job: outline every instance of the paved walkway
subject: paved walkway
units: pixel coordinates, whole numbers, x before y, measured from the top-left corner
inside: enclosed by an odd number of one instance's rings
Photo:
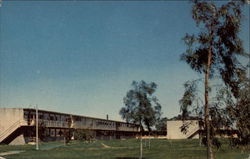
[[[247,159],[250,159],[250,153],[248,157]]]
[[[25,151],[6,151],[8,152],[4,152],[0,153],[0,156],[4,156],[8,155],[17,154]],[[0,159],[1,159],[1,158],[0,157]]]
[[[54,144],[44,145],[40,145],[40,150],[49,150],[57,147],[64,146],[64,144],[60,143],[52,143]],[[22,152],[26,152],[25,151],[17,150],[13,151],[9,151],[0,153],[0,159],[7,159],[1,156],[13,155],[11,154],[17,154]]]

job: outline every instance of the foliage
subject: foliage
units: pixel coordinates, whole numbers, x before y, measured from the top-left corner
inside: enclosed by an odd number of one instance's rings
[[[47,135],[46,134],[46,126],[44,122],[39,122],[38,126],[38,130],[39,134],[38,132],[39,139],[43,141]]]
[[[72,130],[70,129],[65,129],[64,134],[66,144],[67,143],[69,143],[70,142],[73,135]]]
[[[71,128],[72,124],[72,120],[69,116],[67,119],[66,117],[66,120],[68,128],[66,130],[65,128],[64,135],[66,143],[69,143],[73,135],[72,129]]]
[[[198,90],[198,82],[202,81],[199,78],[198,80],[188,81],[184,83],[184,88],[185,88],[183,96],[179,101],[180,107],[180,109],[182,113],[181,117],[179,117],[179,120],[189,120],[191,116],[196,116],[197,119],[202,118],[203,114],[203,109],[199,106],[203,105],[202,106],[204,105],[203,100],[199,97]],[[190,106],[192,106],[191,108],[190,110]]]
[[[219,140],[218,138],[213,138],[212,141],[213,146],[218,150],[220,147],[221,149],[222,144]],[[202,140],[202,144],[207,145],[207,141],[206,137],[203,137]]]
[[[46,131],[46,126],[44,122],[42,121],[43,122],[39,122],[38,125],[38,138],[42,141],[44,141],[47,136]],[[36,132],[36,125],[30,129],[27,130],[29,131],[27,131],[30,136],[34,136],[35,138]]]
[[[228,117],[228,123],[233,123],[227,127],[231,126],[231,129],[236,129],[238,130],[237,134],[238,138],[236,139],[232,139],[232,145],[236,146],[240,146],[247,147],[250,143],[250,120],[249,122],[250,116],[250,80],[245,76],[244,78],[243,76],[243,80],[241,83],[241,88],[239,92],[239,97],[234,100],[232,100],[232,96],[230,91],[225,87],[219,91],[218,95],[220,98],[219,97],[220,103],[222,103],[226,106],[225,110]]]
[[[234,136],[230,136],[232,137],[231,141],[231,145],[239,147],[243,146],[246,147],[249,145],[250,141],[250,92],[250,81],[245,75],[244,78],[242,76],[241,88],[239,92],[240,93],[238,98],[235,98],[229,88],[222,85],[216,85],[216,91],[215,96],[211,98],[210,108],[210,112],[209,112],[211,120],[210,122],[211,126],[211,130],[210,131],[212,136],[215,136],[218,130],[222,129],[235,130],[236,128],[238,138],[234,138]],[[203,101],[199,97],[197,86],[199,80],[195,80],[193,81],[189,81],[184,84],[185,90],[184,94],[180,102],[181,109],[182,115],[174,118],[176,120],[190,120],[190,114],[195,115],[201,118],[196,119],[201,119],[204,114],[203,108],[204,106]],[[188,128],[188,124],[181,127],[184,133]],[[213,139],[213,144],[218,145],[219,141],[214,142],[217,139]],[[205,124],[201,121],[201,127]],[[206,146],[206,143],[203,138],[203,142]],[[200,102],[194,102],[198,100]]]
[[[250,105],[250,79],[245,80],[245,81],[241,90],[240,93],[238,100],[234,108],[233,107],[233,112],[230,114],[233,119],[235,119],[236,123],[236,127],[238,128],[239,132],[238,134],[241,144],[246,145],[246,144],[250,144]]]
[[[74,131],[74,139],[77,140],[85,140],[89,141],[93,139],[94,137],[94,132],[92,130],[84,129],[78,129]]]
[[[141,81],[139,82],[133,81],[132,84],[133,89],[129,90],[123,100],[125,105],[125,106],[121,108],[120,113],[121,117],[127,121],[127,122],[131,122],[137,124],[139,124],[142,131],[144,130],[143,126],[145,125],[149,131],[151,131],[151,127],[155,125],[157,120],[159,120],[161,115],[161,106],[159,103],[157,98],[153,95],[157,89],[157,85],[153,82],[149,83],[144,82],[146,81]]]
[[[159,118],[161,119],[157,120],[155,127],[157,131],[166,131],[167,129],[167,122],[168,118],[166,117],[162,118]]]
[[[238,35],[240,30],[240,26],[242,17],[241,10],[241,6],[244,4],[243,1],[235,1],[224,3],[220,6],[219,6],[212,2],[202,1],[195,0],[192,9],[192,16],[197,25],[200,29],[200,32],[196,35],[191,35],[187,34],[183,39],[188,48],[185,53],[182,54],[181,59],[189,64],[191,68],[197,72],[205,74],[204,83],[205,90],[204,99],[204,112],[203,112],[205,124],[207,143],[207,152],[208,158],[214,158],[212,150],[212,139],[214,135],[213,128],[222,126],[220,124],[228,123],[226,110],[219,107],[221,103],[214,103],[210,104],[209,97],[209,92],[211,92],[211,87],[209,87],[209,79],[215,77],[221,78],[226,87],[229,88],[235,98],[239,98],[242,79],[241,78],[244,73],[245,75],[245,69],[238,60],[236,56],[247,56],[243,49],[241,40]],[[180,101],[182,112],[184,116],[188,116],[188,106],[192,105],[195,98],[196,87],[191,83],[185,90],[184,96]]]
[[[211,114],[212,121],[212,125],[214,128],[223,127],[230,129],[237,129],[237,134],[238,138],[236,139],[232,139],[232,144],[236,146],[242,146],[247,147],[250,142],[250,120],[249,122],[250,116],[250,81],[248,77],[244,74],[243,73],[240,77],[240,89],[237,98],[234,97],[232,93],[228,87],[223,87],[218,89],[215,99],[215,100],[212,104],[212,106],[210,112],[213,116]]]
[[[230,87],[232,91],[237,98],[239,91],[240,84],[239,82],[241,73],[244,73],[245,69],[240,63],[237,58],[238,55],[244,56],[248,56],[244,51],[242,46],[242,42],[238,35],[240,29],[240,25],[242,17],[241,10],[241,5],[244,3],[236,2],[231,2],[224,4],[220,7],[217,7],[214,3],[210,2],[202,1],[196,1],[193,6],[192,12],[193,18],[202,31],[197,35],[191,35],[187,34],[183,39],[188,47],[185,53],[181,55],[181,60],[185,61],[189,64],[192,69],[200,73],[206,73],[207,64],[208,58],[208,52],[210,48],[212,53],[210,77],[217,75],[217,77],[221,77],[225,84]]]

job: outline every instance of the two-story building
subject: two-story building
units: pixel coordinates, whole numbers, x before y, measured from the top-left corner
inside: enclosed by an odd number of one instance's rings
[[[38,110],[38,126],[41,125],[45,128],[45,132],[47,140],[63,139],[64,135],[63,136],[64,132],[70,129],[74,131],[78,129],[89,130],[93,131],[96,139],[116,138],[117,139],[124,138],[128,138],[135,137],[139,131],[139,126],[134,124],[105,119],[96,118],[78,115],[63,113],[49,111],[43,110]],[[36,110],[28,108],[0,108],[0,143],[6,144],[13,143],[11,144],[20,143],[26,143],[30,141],[34,140],[35,135],[36,117]]]

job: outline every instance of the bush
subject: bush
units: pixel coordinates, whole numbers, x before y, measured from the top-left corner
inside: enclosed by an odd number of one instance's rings
[[[219,138],[213,138],[212,140],[212,144],[218,151],[219,147],[220,149],[222,145],[221,142],[217,139]],[[206,137],[204,137],[202,138],[202,142],[206,147],[207,145],[207,141]]]
[[[69,143],[73,135],[72,134],[72,130],[70,129],[64,131],[65,142],[68,143]]]
[[[89,141],[94,139],[94,132],[90,130],[84,129],[77,129],[79,130],[75,130],[74,135],[74,139],[76,140],[78,140],[87,141],[85,140]]]

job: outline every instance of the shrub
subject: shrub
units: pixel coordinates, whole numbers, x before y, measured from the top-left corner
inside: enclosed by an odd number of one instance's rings
[[[93,139],[94,139],[94,132],[92,130],[84,129],[77,129],[79,130],[75,130],[74,135],[74,139],[76,140],[78,140],[87,141],[85,140],[89,141]]]

